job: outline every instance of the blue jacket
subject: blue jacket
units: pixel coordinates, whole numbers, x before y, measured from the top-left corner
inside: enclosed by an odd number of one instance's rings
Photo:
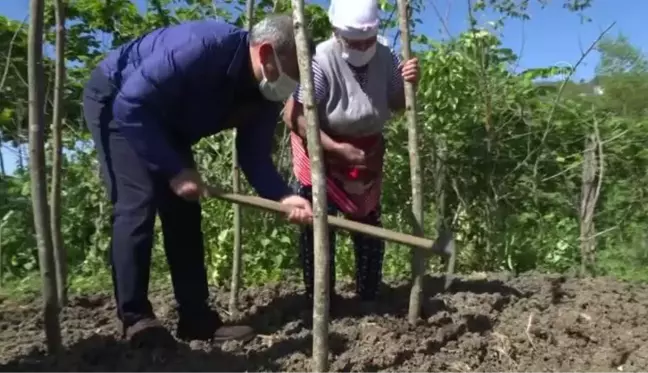
[[[236,142],[239,164],[250,183],[262,197],[278,200],[292,193],[275,168],[271,156],[274,134],[280,111],[279,103],[268,101],[261,95],[250,65],[248,32],[223,22],[209,20],[189,22],[155,30],[114,50],[98,66],[112,81],[118,90],[113,105],[113,120],[141,157],[155,170],[170,178],[188,166],[178,151],[178,146],[189,147],[203,138],[227,129],[232,115],[245,114],[243,123],[235,122],[237,130]]]

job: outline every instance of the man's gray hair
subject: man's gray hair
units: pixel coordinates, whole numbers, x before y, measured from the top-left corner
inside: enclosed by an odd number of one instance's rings
[[[278,54],[290,53],[295,51],[295,40],[293,24],[293,20],[290,15],[280,14],[273,14],[267,16],[254,25],[250,33],[250,45],[256,45],[269,42],[276,50]]]

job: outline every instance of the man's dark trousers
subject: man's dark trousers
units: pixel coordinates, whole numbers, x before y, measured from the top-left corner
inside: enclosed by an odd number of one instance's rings
[[[118,315],[126,328],[143,318],[153,316],[152,307],[147,297],[156,212],[160,217],[164,238],[164,247],[171,274],[175,294],[181,316],[189,316],[206,311],[208,294],[201,223],[201,208],[198,202],[190,202],[179,197],[170,189],[169,181],[150,171],[145,162],[139,158],[112,120],[112,102],[116,93],[113,83],[100,70],[95,70],[85,88],[83,102],[86,122],[96,146],[102,175],[113,206],[111,247],[110,252],[114,290],[118,308]],[[177,150],[186,155],[188,167],[193,165],[191,145],[177,146]]]

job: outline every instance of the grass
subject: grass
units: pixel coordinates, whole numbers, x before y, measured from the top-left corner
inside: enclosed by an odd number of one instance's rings
[[[32,300],[40,296],[42,289],[42,284],[39,272],[35,272],[21,279],[11,279],[5,282],[4,286],[0,290],[0,300],[9,299],[19,302],[24,302]],[[102,270],[90,276],[75,274],[70,277],[68,292],[69,296],[107,293],[112,295],[112,278],[109,270]],[[169,286],[170,280],[168,274],[161,271],[151,271],[150,290],[154,290]]]

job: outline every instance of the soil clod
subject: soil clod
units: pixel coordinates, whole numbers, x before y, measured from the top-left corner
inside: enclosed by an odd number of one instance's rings
[[[648,370],[648,286],[631,285],[605,278],[584,279],[531,273],[514,278],[491,273],[481,279],[456,277],[450,291],[442,292],[443,277],[427,279],[423,321],[411,327],[406,320],[409,291],[407,284],[386,285],[379,302],[370,309],[352,296],[352,286],[343,283],[337,292],[342,296],[330,326],[331,371],[340,371],[618,371],[627,372]],[[177,349],[135,349],[121,338],[111,295],[74,297],[60,316],[66,350],[58,357],[46,356],[39,299],[20,304],[8,301],[0,303],[0,371],[310,371],[311,337],[308,316],[304,309],[303,292],[298,284],[286,283],[242,291],[240,311],[235,323],[252,325],[258,334],[249,342],[232,341],[219,345],[208,342],[178,342]],[[150,295],[156,310],[173,303],[172,292],[157,292]],[[212,289],[215,309],[225,307],[229,296],[226,292]],[[177,322],[174,312],[160,312],[160,322],[171,331]]]

